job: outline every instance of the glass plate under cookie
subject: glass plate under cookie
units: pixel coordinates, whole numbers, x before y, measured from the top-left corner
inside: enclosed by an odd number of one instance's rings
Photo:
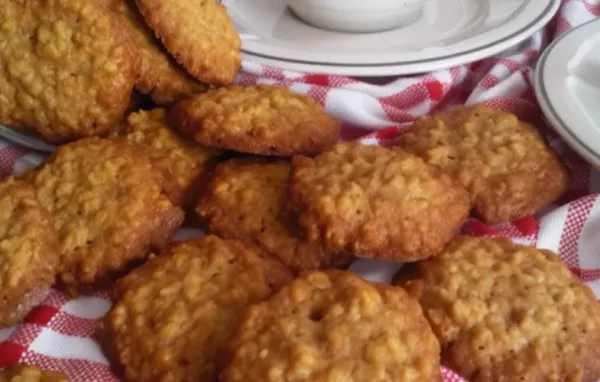
[[[370,77],[423,73],[476,61],[498,53],[519,43],[543,27],[554,16],[560,5],[560,0],[428,0],[421,16],[413,23],[405,27],[378,33],[344,33],[328,31],[311,26],[301,21],[288,10],[284,0],[223,0],[242,39],[242,53],[245,60],[288,70]]]
[[[551,44],[539,59],[535,75],[535,90],[541,109],[548,120],[558,133],[572,148],[593,165],[600,169],[600,19],[595,19],[572,30]]]
[[[38,134],[22,131],[20,131],[0,124],[0,138],[4,139],[20,146],[31,149],[43,152],[51,152],[55,150],[56,146],[49,144],[45,143]]]

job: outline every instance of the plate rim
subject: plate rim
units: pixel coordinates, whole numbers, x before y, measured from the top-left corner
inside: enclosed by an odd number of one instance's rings
[[[574,28],[561,36],[550,44],[539,58],[535,71],[534,78],[534,91],[541,109],[543,113],[555,130],[568,144],[572,148],[590,162],[596,166],[600,167],[600,154],[590,147],[574,132],[569,127],[565,120],[559,114],[555,108],[544,83],[544,71],[549,57],[556,47],[560,43],[570,36],[584,29],[598,24],[600,27],[600,18],[594,18]]]
[[[0,138],[4,139],[23,148],[32,150],[43,153],[50,153],[56,150],[57,146],[44,142],[41,137],[36,135],[33,133],[23,132],[4,124],[0,124]]]
[[[422,59],[392,63],[370,64],[356,64],[306,61],[275,57],[242,49],[242,56],[247,61],[286,70],[315,73],[324,73],[338,75],[369,77],[377,77],[395,75],[407,75],[424,73],[456,66],[476,61],[501,52],[523,41],[538,31],[554,17],[560,8],[561,0],[548,0],[545,8],[529,23],[511,34],[479,47],[434,58]]]

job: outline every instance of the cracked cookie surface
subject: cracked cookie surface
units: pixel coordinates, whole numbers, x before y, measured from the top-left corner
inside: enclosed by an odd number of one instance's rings
[[[40,369],[38,366],[32,366],[21,364],[17,364],[0,371],[0,382],[69,382],[69,378],[61,373],[54,372]]]
[[[153,110],[136,112],[129,115],[119,135],[129,142],[140,145],[144,148],[156,167],[163,173],[168,181],[166,184],[165,189],[170,199],[177,205],[185,205],[190,199],[195,191],[196,184],[208,170],[210,164],[219,152],[216,150],[203,147],[181,137],[167,125],[165,118],[165,110],[158,108]]]
[[[202,238],[178,243],[166,253],[154,258],[119,281],[117,285],[117,301],[104,320],[109,338],[113,343],[114,352],[122,366],[128,381],[170,381],[213,381],[216,376],[218,358],[233,334],[238,321],[247,306],[265,299],[287,282],[291,281],[289,270],[257,248],[237,240],[225,240],[212,235]]]
[[[218,3],[214,0],[136,0],[139,9],[147,23],[161,40],[165,47],[186,70],[197,79],[205,83],[219,85],[226,85],[232,83],[239,70],[241,63],[240,49],[241,41],[224,5]]]
[[[549,251],[514,244],[507,238],[492,239],[460,236],[451,242],[439,256],[419,263],[406,265],[398,274],[396,281],[418,299],[442,346],[442,361],[470,381],[583,381],[594,382],[600,378],[600,306],[591,290],[580,281],[561,261],[559,257]]]
[[[128,105],[133,86],[139,70],[137,54],[128,34],[110,11],[100,2],[85,0],[50,0],[41,2],[32,0],[16,0],[0,2],[0,88],[0,123],[38,132],[49,143],[60,143],[106,132],[121,119]]]
[[[221,236],[253,241],[267,251],[277,257],[286,265],[296,272],[311,269],[348,266],[352,260],[349,256],[328,253],[319,246],[310,244],[301,238],[299,230],[295,225],[294,218],[286,206],[290,163],[286,160],[273,160],[257,158],[241,158],[229,160],[217,166],[215,173],[203,195],[196,204],[196,213],[205,221],[209,231]]]
[[[401,261],[412,261],[432,256],[439,252],[455,233],[467,216],[470,206],[468,194],[456,181],[439,169],[425,164],[422,159],[402,151],[352,143],[343,143],[314,158],[293,157],[290,181],[290,207],[298,216],[298,224],[303,230],[309,242],[319,243],[331,251],[343,251],[351,255]]]
[[[568,173],[534,126],[518,120],[515,115],[482,105],[477,106],[461,108],[455,111],[419,118],[413,125],[410,130],[399,137],[397,145],[405,150],[421,157],[429,164],[438,166],[454,176],[470,193],[476,213],[487,223],[500,223],[528,216],[556,200],[568,187]]]
[[[170,120],[180,133],[204,145],[254,154],[280,156],[306,155],[310,156],[318,154],[332,147],[339,139],[341,123],[327,113],[325,109],[310,96],[296,94],[286,87],[275,85],[258,85],[254,86],[235,86],[213,89],[176,104],[170,113]]]
[[[164,49],[152,30],[146,25],[133,0],[112,0],[111,8],[121,16],[124,23],[131,35],[132,41],[136,47],[140,58],[140,75],[136,82],[136,88],[141,92],[150,96],[157,105],[168,105],[202,91],[206,90],[207,86],[196,80],[183,69]]]
[[[343,381],[367,382],[418,381],[441,381],[440,368],[439,344],[424,316],[419,304],[402,289],[393,286],[373,284],[349,272],[332,270],[306,272],[265,302],[253,305],[246,312],[231,345],[230,362],[221,375],[222,382],[261,381],[279,382],[288,381],[326,382]]]
[[[25,182],[9,177],[0,181],[0,328],[11,326],[22,320],[32,308],[39,304],[54,283],[59,264],[58,235],[54,227],[54,220],[38,200],[34,188]]]
[[[110,283],[120,274],[144,259],[151,250],[160,250],[166,245],[183,220],[183,212],[172,204],[163,191],[164,179],[141,148],[123,141],[95,138],[87,138],[61,147],[38,168],[24,173],[23,178],[34,186],[40,201],[54,218],[59,235],[59,248],[61,256],[59,279],[64,287],[73,294]]]

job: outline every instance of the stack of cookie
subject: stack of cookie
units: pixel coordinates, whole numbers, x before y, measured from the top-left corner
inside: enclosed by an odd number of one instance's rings
[[[277,86],[214,88],[176,103],[172,108],[134,111],[105,138],[88,138],[63,145],[39,167],[2,182],[7,214],[0,221],[5,284],[2,314],[5,326],[14,323],[39,301],[57,276],[58,286],[74,295],[107,286],[113,290],[114,305],[99,325],[98,338],[118,373],[130,381],[254,380],[291,381],[439,381],[442,363],[474,381],[555,379],[592,380],[600,376],[600,308],[593,294],[552,254],[505,240],[455,236],[471,211],[485,221],[500,222],[531,214],[559,196],[567,185],[567,172],[536,130],[510,114],[479,105],[421,119],[390,148],[338,142],[341,124],[312,99]],[[405,262],[393,285],[373,284],[345,270],[356,257]],[[171,244],[174,231],[182,224],[187,211],[188,219],[206,230],[207,237]]]
[[[0,123],[38,134],[48,143],[60,144],[91,136],[106,135],[123,117],[131,103],[136,104],[139,97],[133,90],[150,97],[152,102],[159,105],[167,105],[207,89],[209,85],[227,85],[232,83],[240,67],[240,40],[224,7],[213,0],[182,1],[134,0],[50,0],[41,2],[33,0],[3,1],[0,5],[0,40],[2,44],[0,57]]]
[[[63,144],[37,168],[0,182],[0,328],[20,322],[54,284],[73,296],[109,287],[115,304],[99,325],[98,338],[119,375],[129,381],[440,381],[440,364],[445,364],[472,381],[594,381],[600,377],[600,307],[592,293],[553,254],[504,240],[455,236],[471,214],[488,223],[501,223],[533,214],[557,199],[567,187],[568,173],[534,127],[507,113],[480,105],[422,118],[390,148],[339,142],[341,123],[310,97],[276,85],[230,86],[240,66],[240,41],[223,7],[212,0],[163,1],[21,0],[0,2],[0,122],[39,133],[47,142]],[[345,270],[357,258],[381,259],[406,263],[392,285],[373,284]],[[0,371],[0,380],[63,381],[65,377],[26,367]],[[185,221],[205,229],[206,237],[173,243],[173,235]],[[142,110],[131,102],[133,87],[151,99]]]

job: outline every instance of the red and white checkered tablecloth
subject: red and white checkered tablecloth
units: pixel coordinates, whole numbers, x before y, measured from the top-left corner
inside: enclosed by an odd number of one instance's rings
[[[269,83],[284,84],[301,93],[308,93],[323,103],[330,112],[344,121],[343,140],[358,139],[370,144],[392,144],[395,138],[415,117],[457,105],[483,102],[513,112],[544,130],[553,146],[570,169],[573,176],[573,187],[559,202],[537,218],[531,217],[492,228],[477,221],[468,221],[463,229],[469,233],[479,235],[507,235],[515,241],[555,251],[572,270],[600,296],[600,202],[600,174],[569,149],[545,124],[532,92],[532,71],[538,55],[548,42],[575,26],[600,16],[600,0],[565,0],[557,17],[543,30],[527,41],[499,56],[471,64],[414,77],[397,78],[373,84],[341,76],[309,75],[269,68],[246,62],[238,79],[240,84]],[[70,299],[58,291],[52,291],[45,301],[31,313],[23,324],[0,332],[0,367],[17,362],[36,364],[44,368],[64,372],[75,382],[119,381],[112,373],[97,343],[92,338],[96,322],[110,307],[106,292]],[[0,140],[0,178],[39,163],[43,156]],[[444,382],[463,381],[455,373],[444,369]],[[195,233],[184,230],[177,236],[182,238]]]

